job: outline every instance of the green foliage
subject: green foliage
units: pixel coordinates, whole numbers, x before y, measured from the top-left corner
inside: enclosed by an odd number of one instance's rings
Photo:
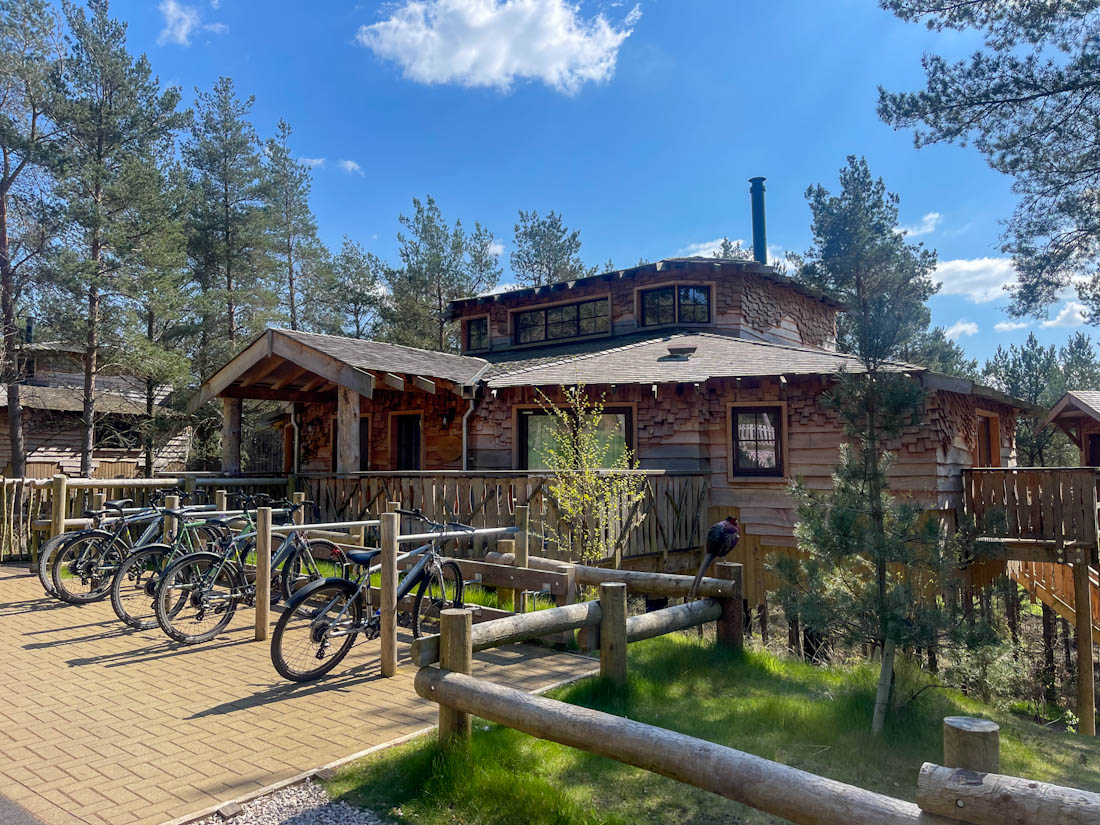
[[[510,256],[511,267],[517,283],[523,287],[541,286],[586,277],[597,273],[597,267],[586,267],[579,255],[581,244],[578,230],[570,230],[564,225],[561,215],[552,211],[542,218],[535,209],[529,212],[520,210],[519,221],[514,228],[513,250]]]
[[[561,388],[561,405],[538,389],[540,406],[553,422],[550,439],[539,446],[541,462],[552,473],[549,489],[563,524],[568,526],[568,532],[550,536],[562,549],[569,548],[572,555],[588,562],[612,557],[625,521],[644,519],[644,515],[635,511],[644,494],[645,476],[624,472],[637,469],[633,453],[626,445],[626,434],[621,432],[617,423],[610,429],[604,415],[604,395],[593,398],[583,385]]]
[[[363,339],[375,336],[384,299],[382,284],[388,276],[388,269],[385,263],[345,235],[340,250],[332,259],[323,276],[314,282],[314,292],[306,306],[306,319],[309,327],[323,333]]]
[[[979,378],[978,360],[967,357],[964,349],[956,342],[947,337],[943,328],[937,326],[922,332],[918,332],[899,346],[897,358],[904,362],[921,366],[938,373],[957,376],[975,380]]]
[[[973,143],[994,169],[1012,177],[1019,200],[1004,236],[1004,250],[1011,253],[1020,278],[1013,290],[1013,311],[1018,314],[1039,313],[1056,300],[1060,291],[1085,273],[1090,276],[1078,289],[1092,314],[1100,307],[1100,282],[1096,277],[1100,243],[1100,204],[1095,195],[1100,183],[1100,169],[1095,161],[1095,125],[1100,109],[1095,93],[1100,81],[1100,13],[1095,2],[1044,3],[985,0],[946,4],[930,0],[880,0],[882,6],[907,21],[924,21],[930,29],[980,32],[984,46],[967,59],[952,62],[938,55],[924,55],[925,86],[921,91],[892,93],[880,88],[879,115],[894,127],[914,127],[917,147],[939,142]]]

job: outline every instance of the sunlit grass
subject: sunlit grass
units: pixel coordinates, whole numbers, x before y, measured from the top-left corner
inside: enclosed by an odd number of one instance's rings
[[[738,656],[685,633],[631,645],[629,689],[619,693],[593,678],[555,692],[553,697],[690,734],[899,798],[913,800],[920,764],[942,760],[942,717],[950,715],[981,715],[1000,722],[1003,772],[1100,792],[1100,744],[1084,737],[1050,731],[949,691],[930,690],[893,716],[882,738],[869,734],[876,673],[872,667],[822,669],[755,651]],[[351,765],[328,784],[333,794],[402,823],[460,823],[464,825],[614,825],[643,822],[661,825],[780,821],[719,797],[616,762],[478,721],[469,752],[442,752],[429,737]]]

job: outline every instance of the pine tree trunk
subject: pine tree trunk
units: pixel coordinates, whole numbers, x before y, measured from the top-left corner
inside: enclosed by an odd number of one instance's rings
[[[8,428],[9,432],[11,475],[15,477],[25,477],[25,446],[23,433],[19,378],[18,350],[14,311],[14,274],[11,267],[8,227],[8,194],[6,190],[0,194],[0,307],[2,307],[3,339],[2,366],[0,376],[6,388]],[[5,152],[5,173],[9,163]]]
[[[872,734],[879,734],[883,731],[887,712],[889,706],[892,683],[896,644],[892,638],[887,638],[884,643],[872,723]]]
[[[1041,679],[1044,691],[1044,696],[1048,704],[1054,704],[1057,700],[1055,650],[1056,635],[1055,614],[1049,606],[1043,603],[1042,608],[1043,665],[1041,673]]]
[[[1004,593],[1004,599],[1006,618],[1010,633],[1012,644],[1012,652],[1014,660],[1018,662],[1020,658],[1019,613],[1019,601],[1018,590],[1015,584],[1011,579],[1006,577]]]
[[[91,465],[94,445],[95,387],[98,341],[98,320],[100,304],[100,296],[97,284],[93,283],[88,290],[88,313],[87,318],[88,328],[85,353],[80,468],[80,475],[86,478],[91,476],[92,469]],[[96,276],[98,276],[99,249],[96,243],[93,254],[93,260],[96,264]]]
[[[800,622],[797,615],[788,617],[788,648],[790,653],[797,657],[802,657],[802,648],[800,634]]]

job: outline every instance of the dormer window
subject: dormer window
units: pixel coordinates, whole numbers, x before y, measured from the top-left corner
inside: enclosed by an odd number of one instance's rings
[[[471,318],[466,323],[466,351],[471,352],[489,349],[488,317]]]
[[[704,324],[710,322],[710,287],[702,285],[670,285],[641,291],[641,326],[658,326],[677,324]]]
[[[514,335],[516,344],[524,344],[563,340],[606,333],[610,331],[609,301],[605,298],[592,300],[515,313]]]

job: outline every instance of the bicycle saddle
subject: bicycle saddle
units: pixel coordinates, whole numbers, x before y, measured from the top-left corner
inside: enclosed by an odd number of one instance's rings
[[[232,530],[230,523],[230,519],[226,518],[207,518],[204,522],[208,525],[219,527],[226,530]]]
[[[354,564],[365,567],[369,566],[374,559],[380,555],[381,549],[375,549],[371,550],[347,550],[346,554],[349,560]]]
[[[106,509],[111,509],[120,510],[133,504],[133,499],[128,498],[126,499],[111,500],[103,502]]]

